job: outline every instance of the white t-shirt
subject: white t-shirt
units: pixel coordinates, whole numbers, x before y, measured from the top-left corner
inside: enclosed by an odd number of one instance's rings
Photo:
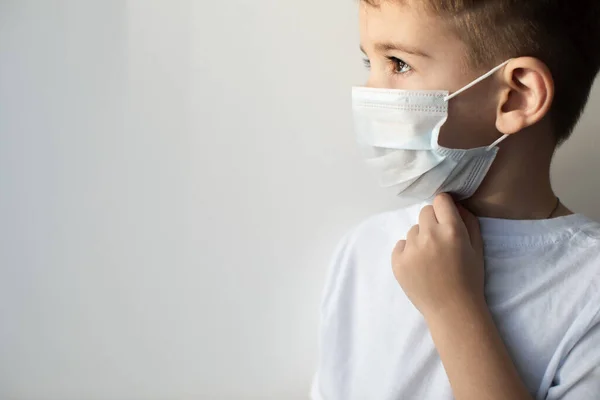
[[[515,364],[531,394],[538,400],[600,400],[600,224],[578,214],[565,217],[540,221],[517,221],[481,218],[480,223],[485,245],[485,291],[488,306]],[[313,381],[311,396],[313,400],[440,400],[453,399],[451,387],[425,321],[406,296],[394,277],[391,266],[391,254],[395,245],[418,220],[420,205],[375,216],[362,224],[345,236],[335,253],[323,295],[321,308],[320,352],[318,368]]]

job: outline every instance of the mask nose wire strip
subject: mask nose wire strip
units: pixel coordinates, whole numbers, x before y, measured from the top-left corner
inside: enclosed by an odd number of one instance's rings
[[[509,59],[503,63],[493,69],[484,75],[457,91],[452,94],[445,97],[443,100],[448,101],[455,97],[474,86],[480,82],[484,80],[495,73],[509,63],[513,59]]]

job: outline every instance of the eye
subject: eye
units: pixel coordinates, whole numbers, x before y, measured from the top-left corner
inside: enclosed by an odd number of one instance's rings
[[[412,67],[402,60],[398,58],[394,57],[387,57],[388,59],[391,63],[394,69],[393,72],[396,74],[405,74],[411,71],[412,71]]]
[[[363,63],[366,69],[369,70],[370,70],[371,66],[371,63],[369,59],[367,58],[363,58]]]

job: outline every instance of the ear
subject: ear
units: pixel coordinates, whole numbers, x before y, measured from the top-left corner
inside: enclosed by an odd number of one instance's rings
[[[498,131],[504,134],[514,134],[541,121],[550,110],[554,96],[554,82],[549,68],[540,60],[530,57],[515,58],[505,66],[502,76],[502,89],[498,106],[496,124]]]

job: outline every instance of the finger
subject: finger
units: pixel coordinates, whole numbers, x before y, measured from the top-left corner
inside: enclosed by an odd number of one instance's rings
[[[395,268],[397,260],[400,258],[406,246],[406,242],[405,240],[401,240],[399,241],[398,241],[391,255],[391,263],[393,268]]]
[[[467,229],[471,243],[473,248],[479,251],[483,251],[483,241],[480,229],[480,226],[478,218],[460,204],[457,204],[457,208],[460,215]]]
[[[439,195],[434,199],[433,206],[435,213],[436,217],[440,224],[449,224],[457,226],[463,225],[462,219],[459,213],[454,201],[450,195],[445,193]]]
[[[393,253],[402,253],[404,250],[406,246],[406,240],[402,240],[398,241],[394,249]]]
[[[414,225],[409,231],[407,234],[407,238],[406,241],[409,242],[414,242],[416,239],[419,233],[420,229],[419,225]]]
[[[395,276],[396,274],[397,268],[401,266],[402,262],[401,263],[403,252],[406,246],[406,242],[405,240],[401,240],[399,241],[398,241],[392,253],[391,258],[391,266]]]
[[[426,228],[429,227],[433,226],[438,224],[438,222],[433,206],[428,205],[421,210],[419,218],[419,225]]]

